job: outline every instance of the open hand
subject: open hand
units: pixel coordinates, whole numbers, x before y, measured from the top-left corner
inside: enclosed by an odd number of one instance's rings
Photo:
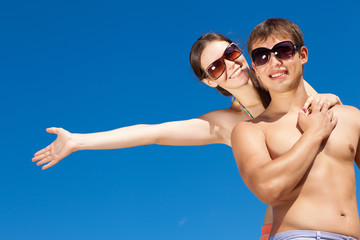
[[[44,170],[55,165],[64,158],[70,154],[75,151],[75,146],[73,138],[71,133],[61,128],[56,128],[52,127],[45,130],[49,133],[57,134],[57,139],[45,148],[35,153],[32,159],[33,162],[37,162],[36,164],[39,166],[45,164],[42,168]]]

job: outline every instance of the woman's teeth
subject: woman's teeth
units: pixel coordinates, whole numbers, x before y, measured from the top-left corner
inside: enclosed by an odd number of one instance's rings
[[[233,78],[237,76],[241,71],[241,66],[239,69],[234,72],[230,78]]]

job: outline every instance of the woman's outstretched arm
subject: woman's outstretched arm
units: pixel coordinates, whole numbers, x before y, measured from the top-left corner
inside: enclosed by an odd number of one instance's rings
[[[228,109],[224,109],[208,113],[198,118],[188,120],[169,122],[160,124],[150,125],[142,124],[125,127],[109,131],[84,134],[71,133],[65,129],[52,127],[47,129],[47,132],[57,135],[57,139],[45,148],[35,153],[34,157],[32,161],[37,163],[38,166],[45,164],[42,168],[44,170],[53,166],[72,153],[79,150],[102,149],[110,149],[127,148],[136,146],[156,144],[163,145],[189,146],[192,145],[205,145],[215,143],[223,143],[229,145],[231,130],[236,123],[235,119],[238,119],[238,113]]]

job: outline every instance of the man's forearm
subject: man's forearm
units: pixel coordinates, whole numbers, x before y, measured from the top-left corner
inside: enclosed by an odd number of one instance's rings
[[[317,155],[322,142],[322,138],[316,138],[309,133],[304,133],[302,136],[287,153],[273,160],[262,166],[257,175],[261,188],[257,191],[260,199],[264,199],[266,203],[270,204],[286,194],[292,191],[303,177]]]

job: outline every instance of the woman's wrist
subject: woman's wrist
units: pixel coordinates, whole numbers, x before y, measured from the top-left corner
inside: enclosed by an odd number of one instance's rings
[[[81,150],[85,150],[86,148],[85,144],[84,143],[83,134],[81,134],[71,133],[71,135],[69,141],[71,144],[71,148],[73,153],[74,152]]]

